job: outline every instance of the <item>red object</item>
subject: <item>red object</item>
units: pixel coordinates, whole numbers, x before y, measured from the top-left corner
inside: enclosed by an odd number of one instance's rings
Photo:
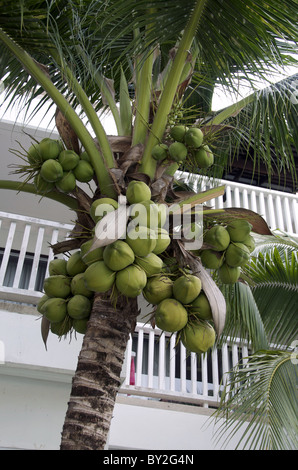
[[[134,359],[132,356],[131,360],[130,377],[130,385],[135,385],[135,366]]]

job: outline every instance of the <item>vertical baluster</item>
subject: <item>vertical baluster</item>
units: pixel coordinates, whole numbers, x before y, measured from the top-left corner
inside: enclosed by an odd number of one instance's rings
[[[260,210],[259,214],[264,218],[267,223],[269,223],[269,221],[266,212],[266,208],[265,203],[264,194],[263,192],[259,192],[259,196]]]
[[[293,199],[291,205],[292,209],[293,225],[293,229],[294,233],[298,234],[298,204],[297,200]]]
[[[37,239],[34,251],[34,254],[32,267],[29,284],[28,289],[29,290],[34,290],[37,274],[39,261],[42,248],[42,246],[44,234],[45,229],[43,227],[39,227],[38,232]]]
[[[208,380],[207,361],[207,354],[201,354],[201,359],[202,377],[202,393],[204,397],[207,397],[208,395]],[[203,407],[208,407],[208,403],[204,403]]]
[[[132,348],[132,338],[130,334],[129,337],[127,344],[126,351],[125,378],[125,385],[130,385],[130,378],[131,366]]]
[[[0,286],[4,285],[3,284],[4,279],[11,251],[16,228],[16,224],[15,222],[11,222],[6,242],[3,256],[0,271]]]
[[[175,391],[176,387],[175,388],[176,379],[175,375],[176,357],[176,352],[175,348],[176,336],[173,334],[170,338],[170,365],[169,369],[170,379],[170,389],[171,391]]]
[[[242,207],[246,209],[249,209],[249,207],[248,192],[246,188],[244,189],[243,190],[243,202]]]
[[[136,386],[141,386],[142,384],[142,373],[143,355],[144,335],[144,331],[141,327],[138,331],[138,337],[137,352],[136,359],[137,363],[136,370]]]
[[[228,184],[226,187],[225,194],[226,196],[225,207],[232,207],[233,203],[232,205],[232,197],[231,188]]]
[[[235,187],[234,190],[234,203],[235,207],[241,207],[240,192],[238,187]]]
[[[212,376],[213,390],[213,394],[214,398],[218,398],[219,390],[219,385],[218,360],[218,356],[217,349],[215,348],[213,348],[211,353],[212,367]]]
[[[237,344],[233,344],[232,347],[232,363],[233,367],[236,366],[239,360],[238,352],[238,348]]]
[[[191,393],[193,394],[197,394],[197,357],[196,353],[191,353]]]
[[[284,200],[284,212],[286,224],[286,231],[293,234],[294,230],[292,226],[292,222],[290,210],[289,205],[289,200],[285,195]]]
[[[186,393],[186,351],[185,347],[181,344],[180,349],[180,390],[182,393]]]
[[[158,378],[158,387],[161,391],[165,389],[165,335],[166,334],[162,333],[159,339],[159,357]]]
[[[280,196],[276,196],[276,214],[277,224],[277,228],[283,231],[285,228],[283,216],[283,212],[282,207],[281,200]]]
[[[257,204],[256,193],[253,189],[251,192],[251,210],[255,211],[253,212],[258,212]]]
[[[228,348],[227,344],[224,344],[222,347],[222,364],[223,380],[223,384],[225,384],[227,380],[227,379],[226,375],[229,370],[229,363],[228,352]]]
[[[277,227],[275,216],[274,204],[273,203],[273,198],[271,194],[268,194],[268,199],[267,197],[268,203],[268,208],[269,224],[272,230],[276,229]]]
[[[153,388],[153,379],[154,361],[154,339],[155,339],[154,335],[154,331],[150,331],[149,334],[148,356],[148,386],[149,388]]]
[[[45,277],[48,277],[49,273],[49,266],[50,262],[54,259],[54,255],[53,251],[50,246],[48,254],[47,266],[46,270]],[[50,242],[52,246],[58,242],[59,230],[57,229],[53,229],[52,233],[51,242]]]
[[[20,252],[18,257],[18,261],[14,280],[13,284],[13,288],[18,288],[20,280],[24,262],[26,254],[29,238],[30,233],[31,229],[31,225],[27,224],[24,231],[23,238],[21,245]]]

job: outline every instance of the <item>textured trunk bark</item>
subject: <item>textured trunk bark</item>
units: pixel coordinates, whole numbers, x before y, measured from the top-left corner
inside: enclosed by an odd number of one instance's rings
[[[115,308],[109,300],[104,300],[96,293],[91,315],[78,360],[77,368],[73,379],[71,393],[62,433],[60,450],[103,450],[107,440],[117,393],[120,385],[120,376],[126,347],[129,335],[134,329],[138,313],[137,300],[120,297]]]

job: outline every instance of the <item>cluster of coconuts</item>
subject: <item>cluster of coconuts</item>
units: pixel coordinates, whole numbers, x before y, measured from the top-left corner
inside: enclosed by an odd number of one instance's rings
[[[208,169],[214,162],[214,155],[209,146],[204,141],[204,135],[201,129],[196,127],[188,127],[184,125],[175,125],[170,130],[169,134],[173,142],[168,144],[164,143],[160,143],[154,146],[152,150],[152,156],[155,160],[160,161],[170,160],[179,163],[183,163],[188,157],[201,169]]]
[[[75,151],[65,149],[61,141],[49,138],[43,138],[40,142],[31,145],[27,153],[28,162],[38,170],[34,180],[34,184],[39,193],[46,193],[56,188],[61,191],[67,193],[73,191],[76,187],[77,181],[84,183],[90,182],[94,175],[94,171],[92,166],[88,160],[88,156],[85,151],[79,156]]]
[[[252,226],[247,220],[240,218],[232,221],[226,225],[217,224],[208,229],[204,236],[204,243],[209,247],[206,249],[202,249],[199,253],[202,263],[207,268],[213,270],[217,270],[220,281],[224,284],[232,284],[236,283],[240,276],[241,268],[249,261],[251,252],[254,250],[255,246],[254,238],[251,234]]]
[[[80,249],[71,254],[67,259],[61,258],[57,258],[50,261],[49,266],[49,275],[44,281],[43,289],[44,293],[37,306],[37,310],[50,322],[50,329],[52,333],[61,336],[65,335],[72,329],[79,333],[84,334],[86,330],[87,324],[91,311],[93,303],[94,293],[86,288],[83,275],[89,264],[95,259],[96,253],[92,252],[83,262],[82,255],[89,247],[89,243],[85,242]]]

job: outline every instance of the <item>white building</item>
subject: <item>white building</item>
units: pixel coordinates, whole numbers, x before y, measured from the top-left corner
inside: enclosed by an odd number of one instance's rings
[[[54,334],[49,336],[46,351],[40,332],[40,317],[34,306],[41,295],[42,283],[51,255],[49,244],[64,238],[73,226],[72,213],[58,202],[24,193],[17,194],[13,191],[0,190],[0,428],[0,449],[25,449],[52,450],[59,449],[61,432],[71,387],[71,380],[75,370],[82,339],[80,334],[70,342],[58,339]],[[126,361],[123,373],[123,382],[114,411],[108,445],[108,449],[205,450],[219,448],[213,438],[213,430],[210,417],[217,405],[221,379],[224,373],[243,356],[247,356],[247,348],[245,344],[226,346],[219,351],[215,349],[207,357],[198,358],[193,354],[188,358],[183,347],[174,355],[173,342],[140,321],[128,345]],[[298,196],[226,181],[226,199],[220,198],[210,202],[216,207],[231,206],[251,208],[263,216],[272,229],[278,228],[292,234],[298,234]],[[32,140],[30,135],[39,140],[49,134],[45,131],[27,127],[25,134],[22,126],[3,120],[0,125],[1,159],[1,179],[16,179],[17,175],[10,174],[11,165],[21,162],[12,150],[28,149]],[[227,447],[233,449],[238,440],[236,435]],[[131,379],[131,363],[136,368]],[[147,306],[141,302],[143,314]]]

